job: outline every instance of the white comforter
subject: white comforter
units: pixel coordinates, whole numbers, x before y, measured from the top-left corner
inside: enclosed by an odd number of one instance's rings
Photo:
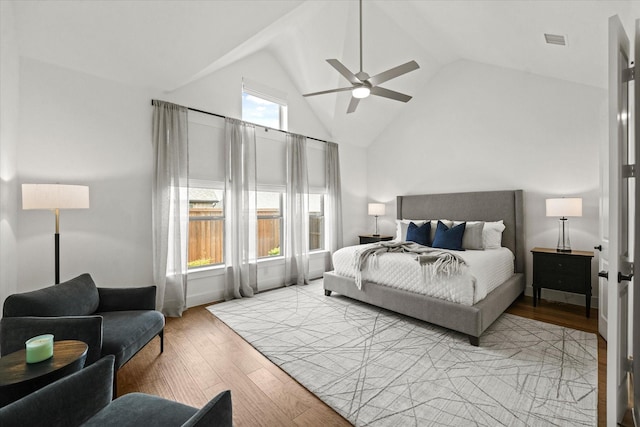
[[[366,265],[362,272],[362,280],[442,299],[466,305],[472,305],[483,299],[490,292],[514,274],[514,255],[509,249],[505,248],[498,249],[455,251],[460,257],[464,259],[468,266],[464,274],[445,278],[439,278],[429,282],[425,278],[420,265],[411,254],[401,253],[384,253],[378,256],[376,266]],[[340,275],[355,278],[355,258],[357,249],[362,249],[366,245],[358,245],[343,248],[333,253],[333,260],[335,273]]]

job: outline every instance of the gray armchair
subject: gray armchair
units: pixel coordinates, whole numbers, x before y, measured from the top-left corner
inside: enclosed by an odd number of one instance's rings
[[[54,335],[56,340],[83,340],[88,346],[86,364],[90,365],[101,357],[110,354],[115,356],[115,369],[119,369],[153,338],[158,334],[162,353],[163,349],[164,316],[155,309],[156,286],[136,288],[97,288],[89,274],[84,274],[66,282],[30,292],[10,295],[4,302],[3,317],[0,321],[0,355],[4,355],[24,348],[24,342],[29,338],[41,334],[50,333]],[[114,374],[114,394],[116,386]]]
[[[0,419],[3,427],[42,426],[53,427],[60,426],[68,427],[83,426],[87,427],[168,426],[202,427],[207,426],[232,426],[232,411],[231,394],[229,390],[220,393],[210,401],[200,410],[180,403],[141,393],[130,393],[112,401],[112,378],[114,374],[114,356],[107,356],[89,367],[61,379],[0,409]]]

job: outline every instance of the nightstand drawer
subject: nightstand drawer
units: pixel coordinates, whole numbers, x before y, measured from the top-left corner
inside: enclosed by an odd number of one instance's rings
[[[557,274],[582,275],[584,272],[585,264],[583,260],[565,256],[556,256],[536,255],[536,270],[542,273]]]
[[[545,288],[564,291],[568,292],[583,293],[585,292],[586,284],[584,274],[565,274],[549,272],[539,272],[534,278],[534,282],[540,284]]]
[[[387,235],[361,235],[359,236],[360,242],[360,244],[377,243],[375,242],[385,241],[389,241],[393,239],[393,236]]]

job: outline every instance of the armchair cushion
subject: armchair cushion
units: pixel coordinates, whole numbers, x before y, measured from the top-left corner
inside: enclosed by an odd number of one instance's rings
[[[11,295],[5,299],[3,317],[36,316],[81,316],[95,313],[99,305],[99,294],[94,282],[89,274],[84,274],[66,282],[34,291]]]
[[[98,313],[103,319],[102,352],[103,355],[111,354],[115,355],[115,364],[117,370],[133,356],[153,338],[163,330],[164,324],[164,317],[160,312],[153,310],[133,310],[129,311],[115,311]]]
[[[180,426],[198,411],[197,409],[180,403],[171,401],[155,396],[138,393],[129,393],[115,400],[110,404],[85,423],[82,427],[129,426]]]

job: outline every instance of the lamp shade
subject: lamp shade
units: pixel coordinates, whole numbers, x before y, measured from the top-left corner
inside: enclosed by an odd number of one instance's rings
[[[379,203],[369,203],[368,206],[368,215],[375,216],[380,216],[385,215],[385,204]]]
[[[546,199],[546,216],[551,217],[582,217],[582,198],[552,198],[550,199]]]
[[[26,210],[33,209],[78,209],[89,208],[89,187],[80,185],[42,184],[22,184],[22,208]]]

